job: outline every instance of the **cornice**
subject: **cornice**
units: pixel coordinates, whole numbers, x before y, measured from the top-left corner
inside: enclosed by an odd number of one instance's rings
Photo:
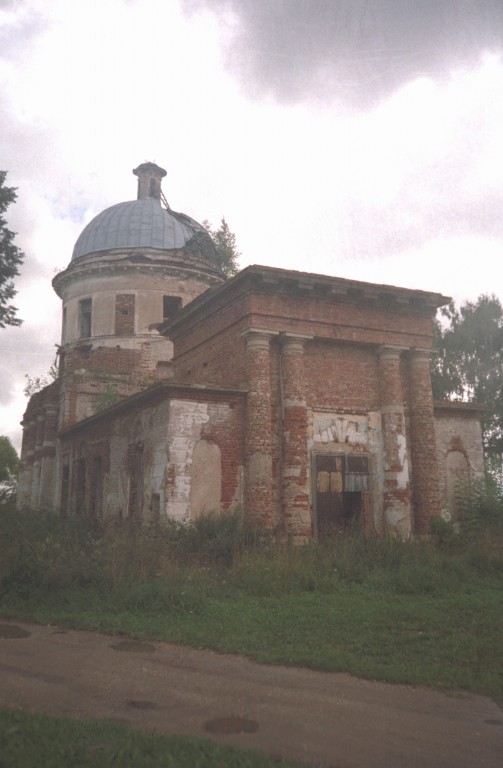
[[[183,251],[173,251],[168,254],[164,251],[155,252],[151,249],[139,249],[133,254],[126,254],[122,251],[106,252],[99,258],[100,254],[93,254],[91,258],[83,257],[75,262],[71,262],[68,267],[53,278],[52,285],[58,296],[62,299],[62,292],[69,283],[92,276],[97,276],[105,279],[124,274],[138,274],[176,277],[183,279],[200,276],[205,278],[209,282],[217,285],[223,282],[224,278],[210,265],[201,260],[189,255]]]

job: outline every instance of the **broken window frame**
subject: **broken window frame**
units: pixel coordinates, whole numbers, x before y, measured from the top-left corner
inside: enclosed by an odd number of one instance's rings
[[[168,295],[163,295],[163,322],[171,319],[181,310],[182,306],[182,299],[180,296]]]
[[[78,309],[79,307],[78,316],[78,321],[79,339],[88,338],[91,336],[92,322],[92,299],[89,298],[79,300]]]
[[[370,509],[371,505],[371,477],[370,468],[371,457],[369,453],[311,451],[311,499],[313,530],[316,539],[320,535],[318,518],[319,514],[317,494],[317,460],[324,457],[335,460],[340,458],[342,479],[341,495],[357,493],[361,494],[362,513],[361,530],[364,535],[369,535],[371,531]],[[330,478],[327,491],[334,492],[332,488],[332,478]]]

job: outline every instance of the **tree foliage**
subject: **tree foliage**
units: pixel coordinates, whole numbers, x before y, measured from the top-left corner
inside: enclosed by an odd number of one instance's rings
[[[0,503],[14,495],[17,484],[17,475],[19,467],[19,459],[16,451],[9,438],[5,436],[0,436]]]
[[[55,361],[50,367],[46,376],[31,376],[25,374],[26,383],[23,392],[25,396],[29,398],[46,387],[58,378],[59,374],[57,363]]]
[[[16,316],[17,310],[10,302],[16,293],[13,282],[13,278],[19,275],[19,267],[23,261],[25,255],[14,243],[14,233],[7,228],[7,223],[4,215],[9,205],[15,201],[17,196],[15,188],[3,186],[7,175],[5,171],[0,171],[0,329],[9,326],[19,326],[22,321]]]
[[[474,302],[466,302],[458,308],[453,303],[442,309],[435,328],[439,349],[438,358],[432,362],[432,383],[434,398],[477,402],[486,408],[482,424],[486,455],[490,457],[503,454],[503,306],[495,295],[482,295]]]
[[[237,249],[235,234],[231,232],[227,223],[224,217],[222,217],[220,225],[218,229],[214,230],[208,221],[203,222],[203,226],[206,228],[212,239],[215,246],[218,258],[218,266],[221,273],[227,278],[233,276],[239,271],[238,260],[241,254]]]

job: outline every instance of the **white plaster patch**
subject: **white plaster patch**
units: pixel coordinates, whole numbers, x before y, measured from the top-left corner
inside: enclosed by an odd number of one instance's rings
[[[272,457],[261,452],[256,452],[250,456],[249,465],[249,476],[250,482],[262,482],[267,483],[271,481],[272,477]]]
[[[401,471],[396,474],[396,479],[398,488],[403,490],[407,487],[409,480],[409,475],[406,440],[405,436],[401,434],[397,434],[398,457],[401,468],[402,467]]]
[[[369,440],[368,431],[367,417],[360,415],[340,415],[333,413],[315,413],[313,415],[313,439],[314,443],[367,444]]]
[[[401,507],[388,507],[385,511],[385,517],[387,524],[388,530],[395,535],[401,538],[408,538],[411,534],[411,523],[410,512],[407,508]]]
[[[241,464],[237,468],[237,474],[236,491],[232,501],[232,505],[233,507],[237,505],[242,507],[244,502],[244,468]]]
[[[168,449],[169,479],[167,487],[167,513],[170,518],[179,521],[189,520],[190,515],[190,498],[192,457],[194,446],[200,438],[202,424],[203,425],[209,421],[208,404],[194,401],[182,400],[171,400],[168,434]]]
[[[208,442],[202,439],[195,444],[192,454],[192,462],[189,500],[190,504],[190,516],[192,521],[204,513],[221,512],[221,493],[222,477],[221,454],[220,448],[216,444]]]

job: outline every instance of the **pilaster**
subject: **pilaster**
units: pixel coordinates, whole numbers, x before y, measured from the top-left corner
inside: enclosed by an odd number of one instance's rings
[[[309,462],[307,432],[307,411],[305,391],[304,358],[304,348],[307,341],[313,337],[307,335],[283,334],[281,338],[282,436],[282,487],[283,517],[286,533],[297,541],[308,540],[312,535],[312,525],[309,501],[309,481],[308,470]]]
[[[273,501],[274,495],[272,462],[271,417],[270,343],[271,339],[276,333],[258,329],[250,329],[243,334],[246,342],[246,352],[248,389],[246,413],[245,478],[245,514],[247,521],[269,530],[273,529]]]
[[[401,355],[405,348],[397,346],[384,346],[379,349],[379,383],[381,407],[384,467],[383,498],[384,521],[388,531],[402,537],[408,537],[411,533],[411,515],[408,452],[405,424],[404,401],[401,380],[400,363]]]
[[[440,515],[439,471],[436,453],[436,445],[430,365],[432,350],[416,348],[409,352],[410,380],[410,406],[411,446],[415,532],[424,535],[430,533],[430,519]]]

